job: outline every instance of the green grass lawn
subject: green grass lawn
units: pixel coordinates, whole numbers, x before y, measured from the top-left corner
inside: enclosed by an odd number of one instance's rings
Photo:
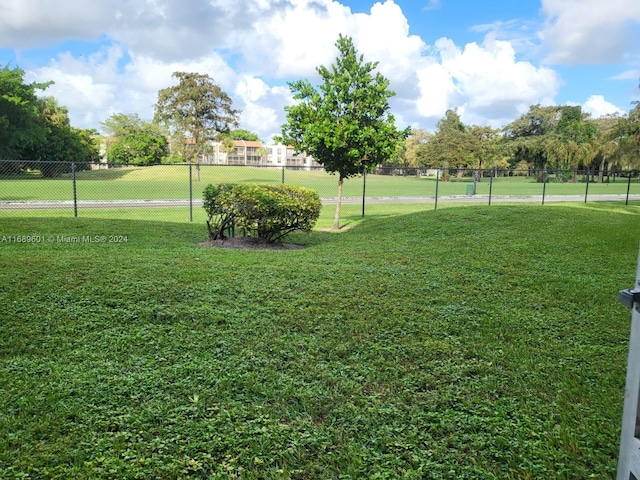
[[[469,206],[418,212],[385,211],[383,205],[362,220],[355,210],[344,215],[349,228],[339,234],[318,230],[289,238],[305,248],[274,251],[250,251],[197,246],[207,237],[204,223],[57,217],[0,218],[0,369],[0,478],[118,479],[123,478],[287,478],[578,479],[615,477],[631,312],[615,301],[618,290],[633,286],[640,235],[640,207],[609,203],[537,206],[519,205]],[[14,240],[28,235],[43,240],[32,244]]]
[[[130,167],[78,172],[76,185],[78,200],[150,199],[189,199],[189,168],[184,165],[160,165],[149,167]],[[369,197],[436,196],[436,182],[434,177],[397,176],[368,174],[364,186],[362,176],[346,180],[343,193],[345,197],[362,197],[363,191]],[[57,179],[0,177],[0,201],[63,200],[73,200],[73,187],[70,174]],[[277,168],[234,167],[221,166],[201,166],[201,180],[192,184],[194,198],[201,199],[203,189],[211,183],[245,182],[282,183],[282,170]],[[337,197],[337,177],[320,170],[284,170],[285,183],[313,188],[324,198]],[[543,186],[531,178],[517,177],[501,177],[493,180],[493,195],[542,195]],[[560,183],[548,182],[546,195],[585,195],[586,183]],[[448,182],[438,182],[438,196],[464,195],[471,179],[463,178]],[[624,178],[615,182],[589,185],[589,194],[626,194],[628,184]],[[490,179],[484,178],[477,186],[477,194],[489,195]],[[630,193],[640,194],[640,180],[633,179]],[[195,177],[195,166],[191,175]]]

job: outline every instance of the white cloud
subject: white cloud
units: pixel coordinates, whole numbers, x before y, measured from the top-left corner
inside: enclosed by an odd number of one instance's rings
[[[349,8],[335,1],[329,0],[294,0],[288,7],[273,11],[254,23],[251,35],[236,39],[239,47],[245,58],[250,69],[260,71],[268,75],[279,77],[307,77],[314,76],[316,67],[321,64],[329,64],[336,56],[334,44],[340,33],[347,34],[352,31],[353,19]]]
[[[622,72],[614,76],[610,77],[610,80],[637,80],[640,76],[640,68],[635,68],[633,69],[629,69]]]
[[[13,48],[24,48],[40,46],[49,41],[61,41],[69,39],[77,39],[92,40],[97,38],[104,27],[110,24],[114,20],[113,8],[114,0],[108,0],[94,2],[83,0],[67,0],[63,2],[50,0],[0,0],[0,47]]]
[[[441,4],[441,0],[429,0],[427,4],[423,9],[424,10],[432,10],[440,8]]]
[[[438,40],[435,45],[435,50],[439,55],[439,62],[425,67],[418,72],[421,95],[418,100],[418,112],[426,117],[443,116],[447,108],[459,107],[462,120],[468,123],[490,124],[496,126],[515,118],[528,109],[529,105],[538,103],[551,104],[561,84],[561,80],[556,72],[548,68],[535,66],[529,62],[517,61],[513,47],[507,42],[494,40],[490,36],[484,44],[469,43],[462,49],[449,39],[443,38]]]
[[[420,116],[434,119],[443,117],[447,109],[459,106],[462,102],[462,93],[456,86],[453,78],[450,73],[445,67],[438,63],[434,63],[421,69],[418,73],[420,95],[417,99],[416,103],[417,111]]]
[[[392,0],[375,2],[368,13],[355,13],[337,0],[212,0],[208,2],[176,0],[68,0],[59,5],[50,0],[24,0],[24,4],[37,11],[29,17],[21,4],[0,20],[0,43],[3,39],[3,25],[20,29],[24,38],[34,35],[39,42],[68,38],[61,33],[68,27],[72,37],[101,38],[108,46],[91,55],[60,54],[45,66],[31,71],[34,80],[57,82],[47,92],[69,107],[73,123],[85,127],[98,127],[99,123],[114,112],[137,113],[144,119],[151,119],[158,90],[172,84],[171,74],[176,71],[192,71],[209,74],[234,100],[234,106],[242,110],[241,127],[254,130],[265,139],[278,132],[284,120],[284,106],[293,102],[285,80],[301,78],[317,79],[316,66],[332,64],[337,54],[334,44],[340,33],[350,36],[367,61],[378,61],[380,70],[391,82],[391,87],[398,95],[390,101],[399,126],[413,125],[432,129],[448,108],[459,108],[465,122],[494,125],[505,120],[510,121],[535,103],[552,103],[561,81],[553,70],[519,60],[512,43],[495,40],[495,31],[490,31],[482,44],[456,45],[452,40],[440,39],[431,47],[419,36],[411,34],[408,20],[400,7]],[[0,0],[0,7],[17,5],[13,0]],[[54,25],[45,26],[51,13]],[[53,16],[55,7],[62,13]]]
[[[398,5],[390,0],[383,3],[377,3],[373,5],[369,14],[358,14],[354,15],[355,22],[353,35],[356,48],[369,60],[374,60],[380,62],[378,68],[382,74],[389,78],[393,85],[393,89],[399,94],[408,94],[415,89],[418,79],[416,73],[416,67],[426,62],[422,55],[427,49],[425,42],[418,36],[409,34],[409,25],[407,19]]]
[[[547,17],[546,25],[540,34],[544,46],[549,53],[547,59],[548,63],[573,65],[580,64],[615,63],[624,61],[628,55],[635,53],[640,46],[638,33],[640,32],[640,2],[632,0],[542,0],[542,11]]]
[[[260,99],[268,92],[269,88],[267,84],[262,80],[258,78],[246,75],[240,78],[235,88],[235,93],[246,102],[254,102]]]
[[[624,115],[625,111],[611,103],[605,100],[604,95],[591,95],[584,103],[582,106],[583,111],[590,114],[594,118],[612,114],[617,114]]]
[[[244,75],[238,82],[235,93],[239,101],[238,106],[242,110],[240,121],[242,128],[256,132],[260,138],[267,142],[271,141],[272,136],[281,133],[281,126],[285,121],[284,107],[292,103],[293,99],[289,88],[281,86],[270,87],[260,79]]]

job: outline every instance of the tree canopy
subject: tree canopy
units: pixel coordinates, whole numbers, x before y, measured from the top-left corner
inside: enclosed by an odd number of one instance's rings
[[[162,159],[169,153],[168,142],[159,125],[141,120],[137,114],[129,114],[117,113],[112,115],[101,124],[104,131],[114,137],[107,139],[107,157],[109,162],[113,163],[141,165],[148,165],[161,163]]]
[[[228,133],[224,133],[219,136],[219,139],[225,138],[229,138],[232,140],[257,141],[262,141],[257,134],[248,130],[244,129],[232,129]]]
[[[232,107],[232,100],[210,76],[205,74],[182,72],[174,72],[172,76],[179,84],[159,90],[154,116],[154,123],[165,126],[175,138],[180,139],[183,147],[183,156],[187,161],[194,162],[201,156],[208,152],[210,142],[215,140],[220,133],[228,133],[233,127],[238,125],[238,116],[240,112]]]
[[[368,169],[391,158],[396,151],[398,142],[409,132],[396,129],[394,116],[390,113],[389,99],[396,94],[389,89],[390,82],[376,70],[378,62],[365,62],[363,55],[358,55],[351,38],[340,35],[336,43],[339,55],[330,68],[323,66],[316,67],[323,82],[316,88],[307,79],[288,83],[297,104],[285,107],[287,122],[282,128],[282,136],[278,140],[293,147],[298,152],[307,152],[329,172],[338,174],[338,197],[333,225],[334,230],[339,228],[340,212],[343,183],[345,179],[361,174]]]
[[[449,109],[438,123],[434,136],[424,145],[420,154],[421,164],[425,166],[435,166],[447,168],[463,168],[470,162],[471,148],[470,136],[467,133],[467,128],[461,120],[457,111]]]
[[[71,162],[79,162],[78,168],[88,168],[84,163],[99,160],[98,148],[92,131],[73,128],[70,124],[67,108],[58,104],[54,97],[39,97],[36,92],[45,90],[53,82],[41,83],[25,83],[23,69],[6,66],[0,69],[0,159],[13,160],[22,160],[21,164],[10,162],[3,162],[3,173],[15,173],[22,167],[39,169],[44,176],[56,176],[71,170]]]
[[[24,82],[24,71],[17,67],[11,68],[7,65],[0,69],[0,159],[10,159],[17,160],[22,159],[25,148],[45,139],[46,130],[40,121],[40,113],[38,107],[37,91],[46,89],[51,83],[32,83],[28,84]]]

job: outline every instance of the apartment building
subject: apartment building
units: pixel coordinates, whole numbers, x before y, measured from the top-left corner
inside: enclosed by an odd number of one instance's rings
[[[222,146],[221,142],[212,142],[212,152],[203,158],[203,163],[207,164],[224,165],[237,165],[252,166],[275,167],[306,168],[307,169],[321,166],[312,157],[303,153],[296,155],[292,147],[281,144],[263,144],[257,141],[236,140],[234,143],[235,149],[231,152],[226,152]]]

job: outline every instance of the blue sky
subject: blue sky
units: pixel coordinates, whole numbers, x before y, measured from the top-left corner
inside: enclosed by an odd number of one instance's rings
[[[533,104],[575,104],[596,117],[607,114],[625,114],[640,97],[640,1],[632,0],[385,0],[377,2],[360,0],[47,0],[0,0],[0,64],[23,67],[29,81],[55,81],[46,92],[68,108],[74,126],[100,129],[100,122],[113,113],[134,113],[151,120],[158,90],[172,84],[172,71],[195,71],[211,75],[234,100],[234,105],[242,110],[241,127],[257,132],[267,142],[284,121],[284,106],[292,102],[286,81],[301,78],[316,79],[315,66],[329,64],[336,58],[335,41],[340,33],[352,36],[359,51],[369,60],[375,60],[397,94],[391,105],[399,125],[432,130],[448,108],[457,108],[465,123],[500,127],[520,116]]]

